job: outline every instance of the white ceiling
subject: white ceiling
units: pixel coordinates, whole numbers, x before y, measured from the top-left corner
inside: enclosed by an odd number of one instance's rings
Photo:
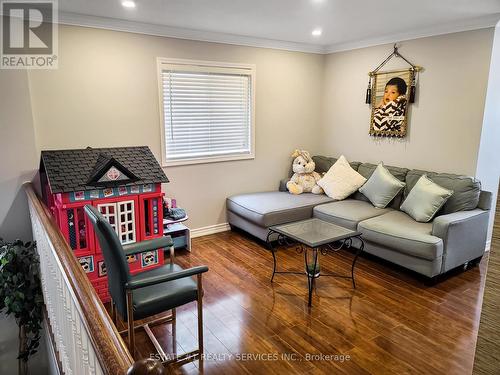
[[[135,0],[137,8],[129,9],[123,7],[120,0],[59,0],[60,23],[77,24],[192,39],[316,52],[328,52],[452,32],[492,26],[500,19],[500,0],[287,0]],[[324,31],[318,38],[311,35],[312,30],[319,27]]]

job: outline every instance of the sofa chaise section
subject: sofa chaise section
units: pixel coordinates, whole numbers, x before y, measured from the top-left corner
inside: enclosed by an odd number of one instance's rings
[[[326,195],[317,195],[309,193],[297,195],[293,195],[287,192],[275,191],[270,192],[264,192],[238,195],[227,198],[227,207],[228,221],[230,225],[240,228],[261,239],[266,240],[269,227],[275,225],[311,218],[313,209],[317,205],[334,201]]]

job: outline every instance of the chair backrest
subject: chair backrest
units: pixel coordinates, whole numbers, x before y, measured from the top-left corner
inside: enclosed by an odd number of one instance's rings
[[[111,297],[115,303],[118,311],[122,316],[126,316],[127,311],[126,306],[126,295],[125,284],[130,281],[130,275],[128,263],[121,244],[116,233],[109,223],[98,210],[97,208],[90,205],[85,205],[85,211],[91,222],[98,239],[104,257],[108,280],[108,287]]]

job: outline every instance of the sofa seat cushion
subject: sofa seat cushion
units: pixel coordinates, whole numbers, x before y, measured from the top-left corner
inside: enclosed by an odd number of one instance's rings
[[[398,211],[392,211],[370,219],[359,222],[357,230],[361,232],[364,240],[370,241],[398,251],[405,254],[428,260],[433,260],[442,256],[443,250],[443,240],[433,235],[432,234],[432,223],[423,223],[417,222],[404,212]]]
[[[238,195],[227,198],[227,209],[232,212],[262,227],[268,227],[279,224],[311,218],[313,207],[319,204],[330,202],[333,200],[325,195],[320,195],[309,193],[304,193],[299,195],[295,195],[285,192],[273,191]]]
[[[357,230],[357,226],[359,222],[392,211],[392,209],[388,208],[381,209],[375,207],[369,202],[353,199],[344,199],[346,200],[332,202],[316,206],[313,211],[313,216],[353,230]]]

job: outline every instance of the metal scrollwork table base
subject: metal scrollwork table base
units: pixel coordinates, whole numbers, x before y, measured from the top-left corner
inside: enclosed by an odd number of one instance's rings
[[[308,283],[308,306],[312,307],[312,294],[315,280],[321,276],[327,276],[351,279],[353,288],[356,288],[354,273],[357,260],[364,247],[364,243],[361,232],[353,231],[318,219],[314,218],[297,222],[274,226],[269,229],[266,241],[273,257],[273,270],[271,278],[272,283],[276,274],[283,274],[306,275]],[[319,259],[319,254],[324,256],[329,252],[336,252],[343,248],[348,248],[352,247],[352,243],[355,238],[360,241],[360,245],[357,249],[351,267],[351,276],[334,273],[322,273],[320,270]],[[298,254],[304,254],[304,271],[277,270],[277,259],[276,254],[277,250],[273,243],[276,243],[280,246],[289,246],[295,243],[299,246],[295,247]],[[271,240],[274,236],[275,240]]]

